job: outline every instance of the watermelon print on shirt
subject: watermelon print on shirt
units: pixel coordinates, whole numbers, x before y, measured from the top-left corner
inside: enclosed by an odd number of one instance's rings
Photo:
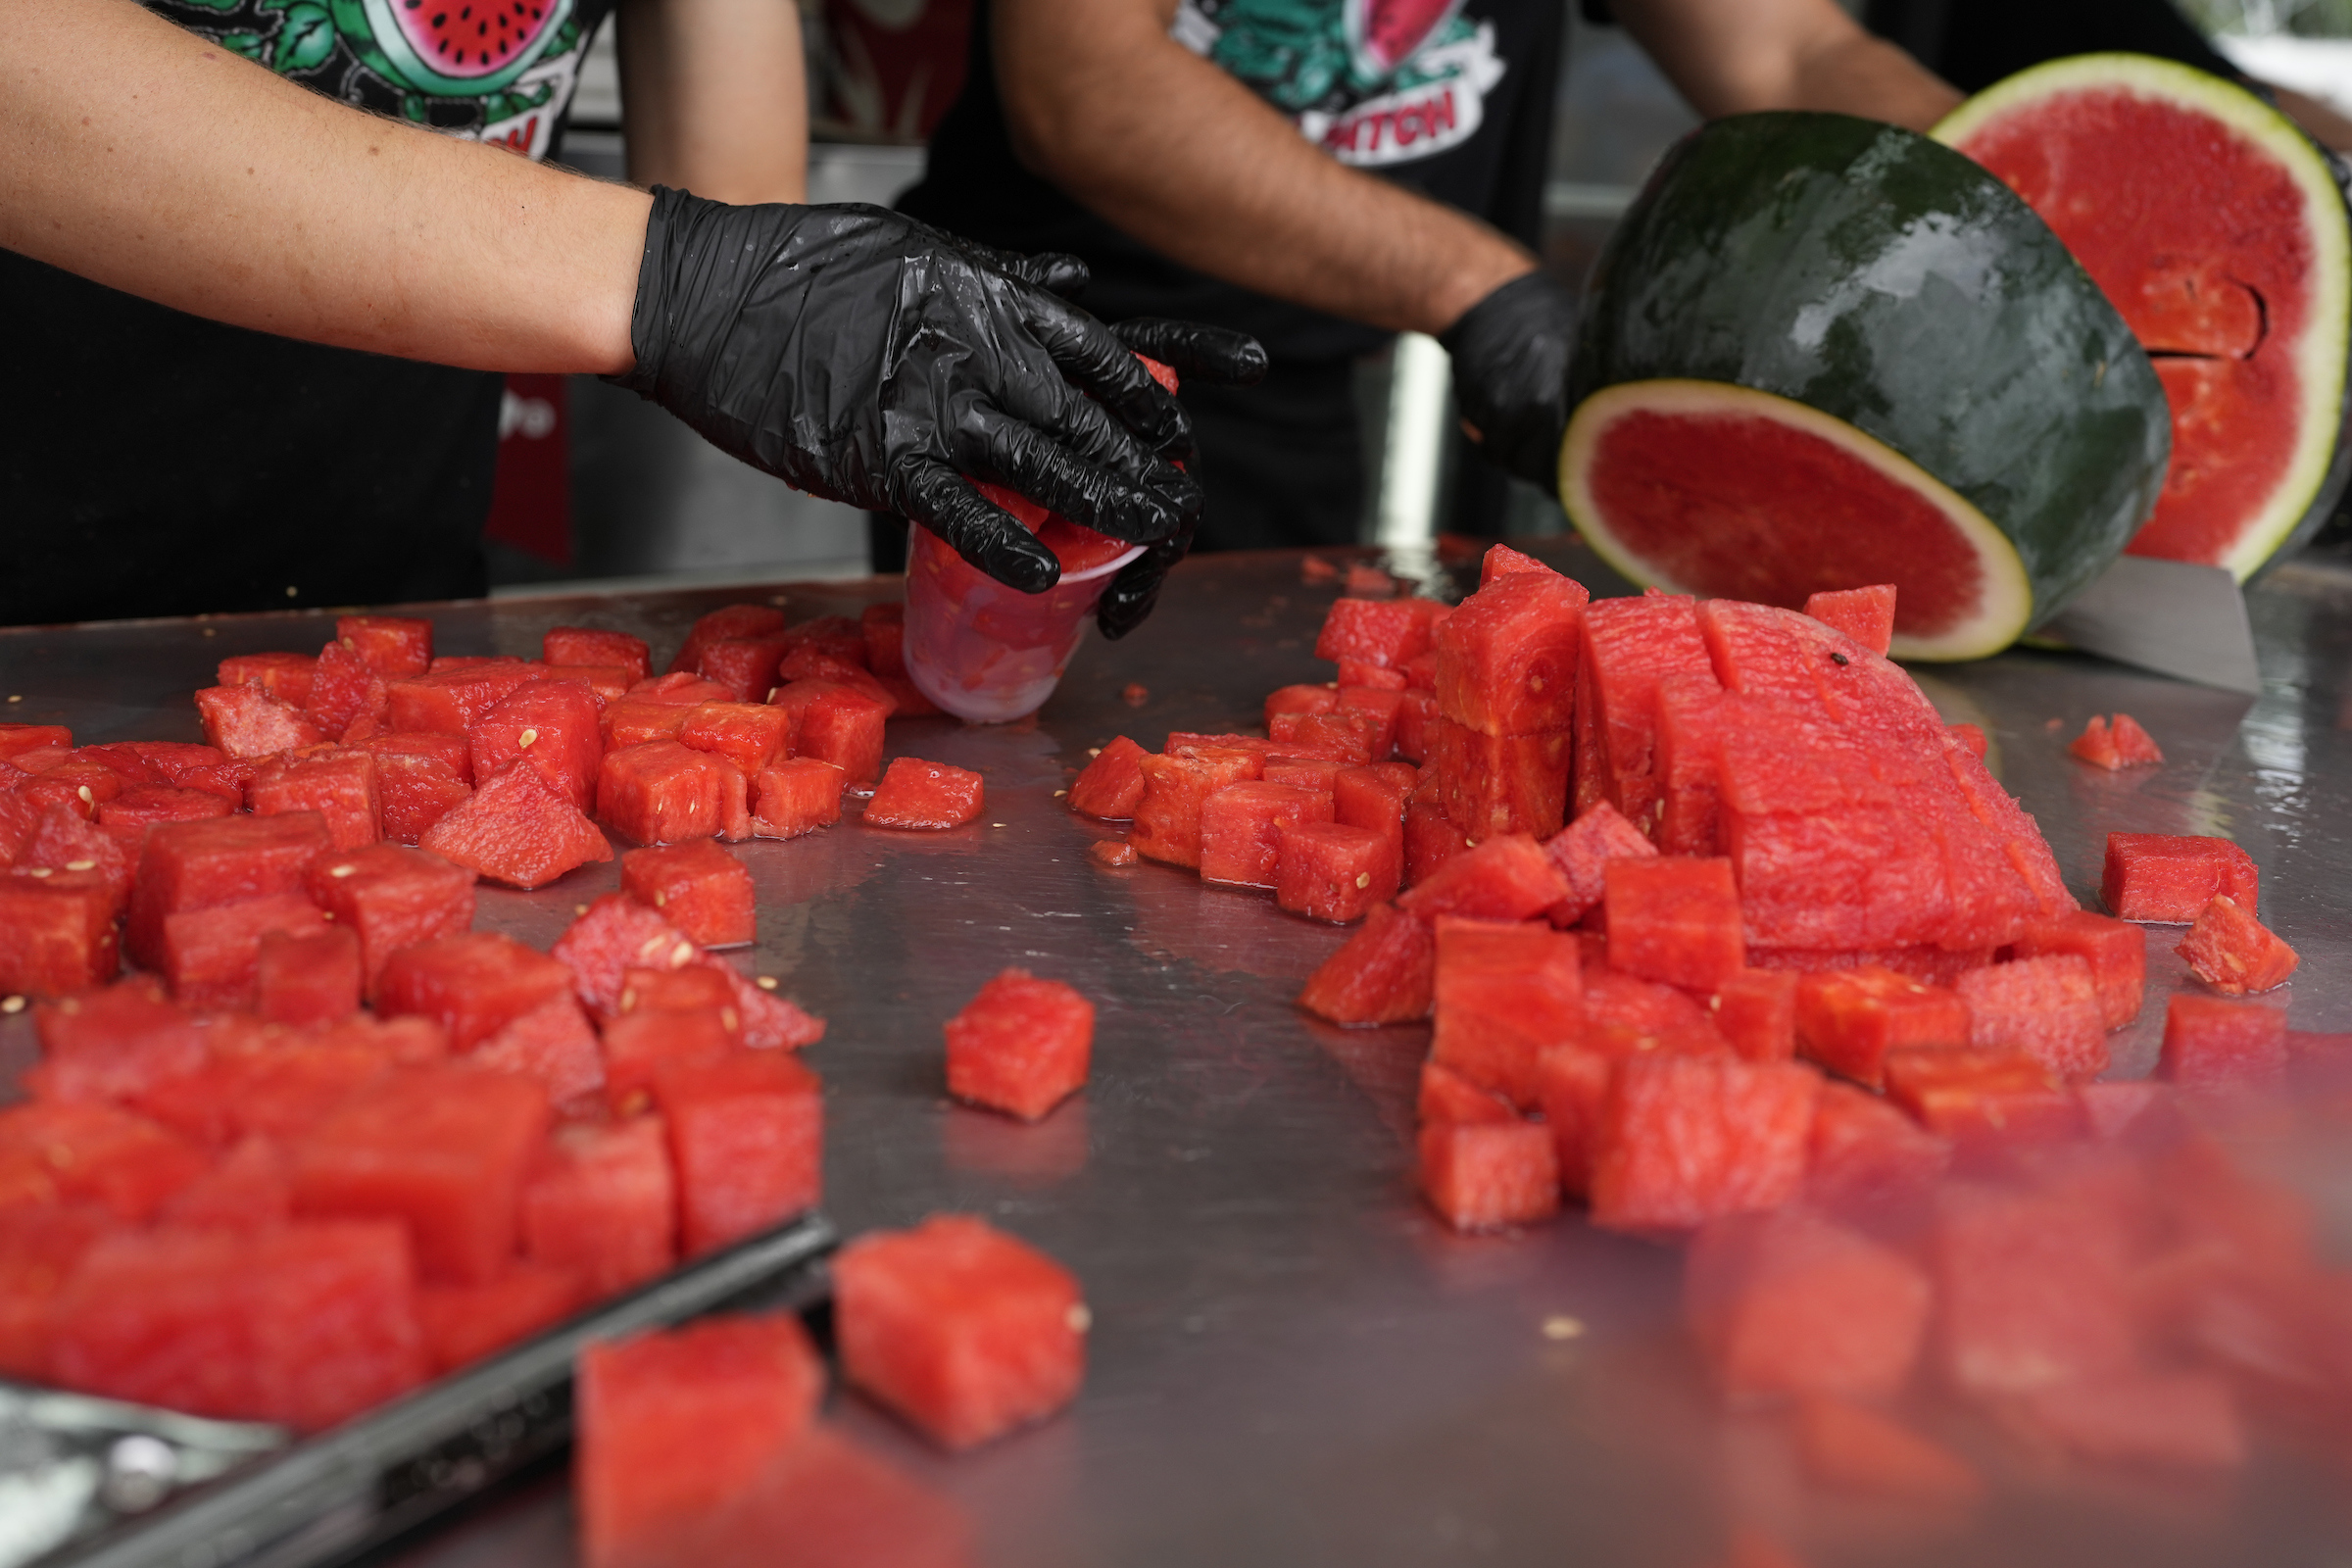
[[[1291,118],[1302,133],[1344,164],[1368,168],[1395,166],[1437,155],[1468,142],[1484,124],[1486,99],[1506,73],[1494,22],[1462,15],[1462,0],[1183,0],[1170,33],[1177,41],[1214,63]]]
[[[502,145],[535,160],[547,156],[575,87],[586,45],[612,0],[150,0],[151,11],[302,84],[352,105],[463,137]]]

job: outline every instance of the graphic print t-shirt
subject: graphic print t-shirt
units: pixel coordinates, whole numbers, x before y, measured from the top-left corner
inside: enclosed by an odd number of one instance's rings
[[[11,320],[10,371],[0,385],[0,624],[458,598],[484,591],[480,537],[495,464],[500,376],[307,344],[187,317],[0,249],[0,296]],[[300,83],[356,106],[538,159],[555,147],[588,41],[612,0],[154,0],[155,13]]]
[[[1563,17],[1560,0],[1183,0],[1170,31],[1176,41],[1223,69],[1291,120],[1299,132],[1338,160],[1486,219],[1532,246],[1540,237],[1541,194]],[[1217,281],[1157,255],[1024,169],[1011,152],[989,54],[990,0],[978,0],[964,92],[932,138],[926,179],[901,199],[902,208],[926,220],[1012,250],[1064,250],[1087,260],[1096,277],[1082,303],[1106,319],[1160,314],[1206,320],[1252,332],[1278,357],[1327,361],[1376,349],[1387,334]]]

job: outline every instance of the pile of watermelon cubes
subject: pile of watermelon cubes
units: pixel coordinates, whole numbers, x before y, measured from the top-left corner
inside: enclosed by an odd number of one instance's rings
[[[1450,611],[1427,600],[1339,599],[1317,644],[1339,680],[1274,692],[1263,736],[1173,734],[1157,756],[1122,737],[1102,749],[1069,791],[1081,813],[1131,821],[1126,848],[1223,883],[1270,888],[1285,910],[1362,926],[1307,980],[1298,1004],[1342,1026],[1432,1022],[1419,1098],[1418,1180],[1431,1206],[1461,1230],[1521,1228],[1579,1201],[1598,1226],[1693,1244],[1690,1318],[1728,1396],[1799,1400],[1806,1453],[1824,1475],[1869,1487],[1872,1461],[1904,1472],[1881,1490],[1961,1485],[1974,1474],[1886,1411],[1925,1367],[2046,1444],[2095,1458],[2234,1465],[2245,1452],[2238,1408],[2298,1377],[2352,1402],[2352,1368],[2327,1348],[2352,1330],[2352,1290],[2311,1250],[2293,1196],[2238,1171],[2213,1131],[2287,1081],[2295,1059],[2281,1008],[2244,1000],[2292,972],[2294,951],[2260,923],[2254,863],[2227,840],[2117,833],[2109,841],[2102,914],[2077,907],[2034,822],[1984,768],[1982,732],[1945,722],[1886,653],[1895,608],[1891,587],[1817,595],[1806,612],[1657,594],[1600,602],[1533,559],[1496,546],[1476,592]],[[2158,1080],[2104,1084],[2109,1034],[2140,1013],[2147,949],[2141,921],[2188,924],[2178,951],[2207,989],[2170,998]]]
[[[63,727],[0,724],[0,1012],[31,1008],[42,1056],[0,1118],[0,1373],[208,1415],[274,1420],[312,1431],[809,1208],[818,1199],[822,1117],[818,1079],[793,1055],[825,1026],[711,951],[754,940],[754,881],[718,839],[796,835],[840,818],[844,794],[881,781],[882,826],[945,827],[979,810],[978,776],[903,758],[882,775],[884,719],[921,705],[897,663],[898,606],[786,627],[778,608],[735,605],[701,618],[668,672],[654,678],[645,643],[617,632],[558,627],[538,660],[435,658],[427,620],[349,615],[318,655],[238,656],[195,698],[210,742],[76,746]],[[477,876],[530,888],[614,852],[592,815],[628,840],[619,893],[594,900],[547,953],[473,927]]]

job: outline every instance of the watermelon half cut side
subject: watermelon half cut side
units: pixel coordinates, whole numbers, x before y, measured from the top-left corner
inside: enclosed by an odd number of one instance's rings
[[[1634,582],[1801,608],[1810,593],[1896,582],[1895,653],[1944,659],[1986,656],[2053,613],[2110,564],[2149,515],[2163,482],[2173,423],[2157,374],[2121,316],[2046,223],[2010,188],[1953,150],[1902,128],[1836,114],[1775,112],[1724,118],[1697,128],[1667,153],[1612,235],[1593,272],[1567,393],[1573,416],[1561,453],[1560,498],[1580,531]]]
[[[1561,464],[1563,503],[1596,552],[1627,577],[1674,592],[1785,606],[1801,605],[1809,595],[1870,576],[1897,587],[1894,656],[1937,660],[1971,659],[2000,650],[2027,629],[2034,608],[2033,585],[2014,545],[1977,507],[1881,440],[1792,399],[1722,382],[1659,378],[1611,386],[1583,401],[1570,423]]]
[[[2172,467],[2152,517],[2129,547],[2130,553],[2225,567],[2242,582],[2324,524],[2352,474],[2345,380],[2352,336],[2352,221],[2327,158],[2289,120],[2239,86],[2171,61],[2104,53],[2051,62],[2012,76],[1964,103],[1932,133],[1986,168],[2041,214],[2108,296],[2153,360],[2173,408]]]

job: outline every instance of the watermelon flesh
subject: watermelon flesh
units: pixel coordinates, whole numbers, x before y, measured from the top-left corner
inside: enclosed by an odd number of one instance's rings
[[[2100,286],[2152,358],[2173,412],[2173,459],[2154,514],[2128,546],[2129,553],[2224,567],[2242,581],[2324,521],[2352,472],[2344,394],[2347,353],[2352,347],[2352,227],[2327,160],[2291,122],[2242,88],[2170,62],[2123,54],[2056,61],[2010,77],[1961,106],[1934,133],[2000,177],[2042,216]]]

